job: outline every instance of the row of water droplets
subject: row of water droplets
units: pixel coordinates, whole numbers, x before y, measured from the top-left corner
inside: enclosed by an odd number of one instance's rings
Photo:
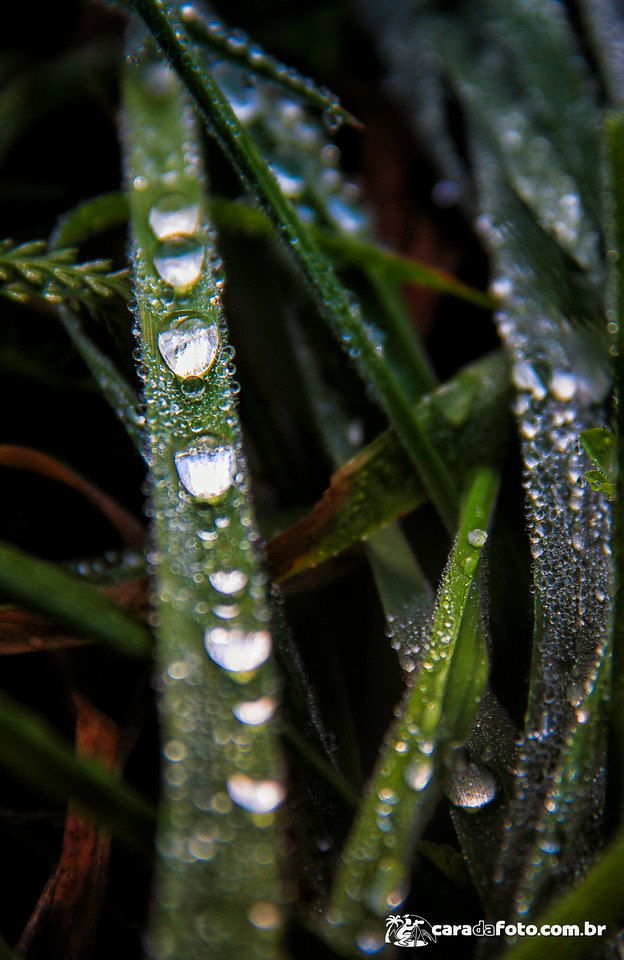
[[[506,898],[513,894],[513,911],[526,913],[546,875],[581,870],[593,838],[591,827],[600,811],[600,753],[594,750],[578,764],[573,753],[574,739],[596,705],[596,686],[607,640],[610,579],[610,511],[605,498],[581,482],[585,464],[577,446],[581,430],[602,424],[609,383],[603,367],[553,304],[540,296],[538,282],[499,206],[498,219],[482,216],[476,224],[492,254],[497,268],[491,291],[506,301],[496,318],[500,334],[512,358],[512,377],[517,393],[514,405],[522,444],[527,525],[534,566],[537,627],[527,725],[519,747],[516,809],[508,822],[496,880],[503,884],[500,908],[507,909]],[[565,823],[584,839],[564,858],[559,836]],[[483,154],[483,166],[495,177]],[[492,192],[498,205],[502,197]]]
[[[409,868],[413,838],[425,825],[437,800],[437,787],[442,786],[451,803],[464,810],[480,809],[493,801],[498,792],[498,781],[486,766],[471,761],[463,750],[445,741],[441,714],[444,691],[461,619],[458,603],[457,579],[462,578],[468,591],[475,589],[473,581],[480,552],[488,539],[486,529],[476,526],[467,532],[465,543],[455,545],[428,628],[418,674],[396,712],[397,719],[382,750],[381,765],[371,781],[373,789],[366,799],[356,834],[357,840],[347,850],[340,891],[325,917],[329,938],[344,939],[352,934],[361,953],[374,955],[384,948],[381,920],[402,904],[409,891]],[[447,589],[452,581],[456,590]]]
[[[202,179],[193,117],[188,107],[168,121],[182,131],[162,128],[170,102],[180,103],[178,82],[165,65],[154,63],[142,69],[142,94],[153,107],[140,135],[132,137],[132,125],[144,119],[135,115],[128,123],[132,199],[135,221],[143,220],[135,239],[140,374],[144,381],[154,539],[148,556],[157,588],[154,622],[160,634],[158,675],[165,758],[164,800],[168,822],[157,838],[162,865],[157,878],[156,911],[146,947],[152,957],[200,956],[207,946],[232,938],[241,915],[225,923],[229,910],[243,911],[256,936],[246,935],[251,956],[272,955],[275,932],[281,925],[281,894],[276,862],[275,814],[286,794],[274,741],[277,689],[271,665],[270,612],[266,574],[258,562],[258,535],[255,531],[235,401],[238,388],[220,300],[224,281],[212,234],[203,222]],[[188,892],[192,866],[201,863],[211,865],[213,894],[200,882]],[[166,151],[181,131],[182,150]],[[219,918],[209,918],[211,898]]]

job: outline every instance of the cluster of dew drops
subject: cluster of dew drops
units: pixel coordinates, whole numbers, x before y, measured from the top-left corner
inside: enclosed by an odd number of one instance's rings
[[[232,397],[239,389],[233,379],[233,348],[224,344],[220,321],[220,295],[224,284],[219,258],[213,255],[206,265],[206,242],[199,204],[174,192],[168,192],[149,209],[148,222],[156,243],[152,264],[163,286],[158,292],[160,302],[173,310],[167,315],[167,326],[158,333],[157,344],[160,356],[180,386],[181,393],[189,400],[200,399],[206,391],[206,379],[218,360],[227,379],[225,406],[230,410]],[[244,569],[214,569],[207,577],[211,587],[219,596],[221,601],[210,609],[219,616],[223,625],[209,625],[204,634],[204,647],[213,662],[228,673],[253,675],[268,659],[273,645],[267,628],[245,629],[227,622],[239,613],[238,598],[248,589],[253,597],[264,596],[265,574],[250,579]],[[217,504],[242,477],[235,447],[224,439],[201,432],[174,453],[174,463],[181,486],[194,503]],[[238,770],[226,780],[229,799],[252,814],[269,814],[282,804],[286,787],[279,780],[253,778]],[[267,693],[254,700],[242,700],[233,707],[233,715],[245,726],[258,727],[270,721],[276,709],[276,699]],[[184,307],[208,266],[213,288],[208,312]],[[249,916],[254,925],[268,929],[278,923],[275,904],[255,903]],[[169,664],[167,681],[188,680],[194,666],[192,657]],[[184,742],[176,739],[164,744],[164,755],[173,765],[185,759],[188,753]],[[163,89],[175,80],[167,67],[159,64],[151,68],[149,83]],[[196,847],[193,859],[210,859],[214,854],[214,845]],[[147,189],[151,181],[142,173],[134,177],[133,188],[139,191]],[[190,155],[184,172],[197,177],[196,161]],[[259,602],[255,604],[260,619],[267,619],[265,605]],[[165,184],[170,191],[176,186],[173,172]],[[218,534],[200,530],[199,537],[208,540]]]

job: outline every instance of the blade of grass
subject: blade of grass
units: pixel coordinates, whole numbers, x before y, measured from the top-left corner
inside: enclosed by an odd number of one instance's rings
[[[624,112],[610,115],[606,126],[614,204],[609,212],[612,218],[613,238],[618,255],[617,267],[612,271],[612,291],[618,326],[613,338],[616,349],[613,361],[614,371],[614,384],[618,400],[617,409],[616,466],[613,541],[615,576],[613,623],[613,665],[610,721],[614,746],[610,753],[610,768],[617,787],[620,825],[624,820],[624,537],[624,335],[623,329],[624,307],[624,278],[622,274],[622,258],[624,254]]]
[[[142,854],[148,852],[155,819],[153,810],[138,795],[117,780],[100,764],[88,758],[76,755],[45,722],[1,693],[0,698],[0,762],[13,774],[36,791],[56,801],[72,800],[84,811],[107,827],[129,847]]]
[[[387,735],[376,772],[372,778],[343,854],[325,920],[324,935],[349,955],[357,955],[355,944],[375,944],[378,950],[384,943],[382,925],[388,912],[402,903],[406,895],[413,847],[437,801],[445,772],[453,766],[453,745],[464,740],[476,712],[487,677],[487,657],[481,628],[477,567],[498,485],[497,473],[486,468],[478,471],[466,498],[460,528],[443,577],[428,633],[429,642],[420,671],[407,695],[402,713]]]
[[[217,55],[219,60],[225,60],[245,68],[246,72],[252,76],[269,80],[279,88],[325,113],[329,122],[337,126],[343,123],[358,127],[362,126],[352,114],[341,105],[339,99],[329,91],[319,88],[311,78],[305,77],[292,68],[287,67],[268,54],[256,44],[251,45],[248,37],[240,30],[230,28],[212,14],[209,18],[191,4],[185,4],[180,7],[180,17],[192,38],[198,43]]]
[[[445,271],[404,256],[361,239],[356,239],[321,226],[310,224],[307,229],[322,251],[331,257],[336,267],[353,266],[365,269],[373,269],[393,284],[402,284],[426,287],[487,309],[496,306],[496,298],[461,282]],[[232,201],[220,198],[212,198],[209,202],[210,214],[216,226],[222,226],[254,235],[272,233],[271,221],[261,210],[241,201]]]
[[[428,493],[394,433],[388,432],[381,435],[332,477],[330,488],[311,513],[267,544],[268,561],[273,579],[280,582],[340,552],[391,521],[426,502]],[[506,362],[501,353],[494,353],[467,367],[415,406],[416,415],[460,483],[464,481],[470,469],[487,460],[495,460],[502,454],[507,438],[509,382]]]
[[[133,7],[141,17],[191,94],[213,135],[262,209],[267,213],[276,232],[299,267],[317,302],[321,314],[356,365],[366,383],[391,420],[423,478],[425,484],[449,531],[454,530],[457,513],[457,500],[453,483],[445,467],[415,418],[409,403],[383,359],[383,346],[361,321],[357,307],[350,303],[347,294],[292,206],[282,192],[254,143],[239,122],[214,80],[204,68],[186,37],[179,21],[170,7],[162,7],[152,0],[132,0]]]
[[[94,587],[75,579],[52,564],[28,555],[7,544],[0,544],[0,592],[4,598],[51,617],[57,622],[109,646],[118,652],[128,656],[141,657],[147,656],[152,646],[152,637],[148,628],[105,597]]]
[[[285,792],[275,716],[277,683],[271,652],[267,577],[260,564],[235,395],[232,358],[220,297],[224,283],[205,212],[198,134],[189,105],[173,73],[145,49],[138,63],[128,64],[124,76],[124,138],[133,240],[133,258],[148,440],[153,548],[151,555],[158,617],[157,658],[164,783],[157,840],[156,894],[147,939],[148,955],[186,957],[209,954],[219,960],[281,957],[284,918],[280,857],[280,808]],[[172,231],[168,215],[178,218]]]

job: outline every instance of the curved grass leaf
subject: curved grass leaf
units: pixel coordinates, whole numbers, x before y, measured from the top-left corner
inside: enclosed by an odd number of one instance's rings
[[[16,445],[0,444],[0,466],[32,471],[55,480],[77,491],[98,508],[127,544],[142,545],[144,538],[143,528],[137,519],[100,488],[57,459],[40,451]]]
[[[403,514],[416,508],[427,501],[428,493],[394,433],[388,432],[381,435],[332,477],[330,488],[311,513],[267,544],[268,563],[274,580],[282,581],[340,552]],[[507,437],[509,380],[507,365],[502,355],[496,352],[468,366],[418,404],[415,409],[422,426],[460,484],[465,480],[470,469],[487,460],[495,460],[501,455]]]
[[[123,654],[136,657],[147,656],[152,646],[152,638],[148,628],[102,595],[97,589],[75,579],[51,564],[30,556],[7,544],[0,544],[0,592],[5,599],[20,604],[50,617],[59,623],[109,646]]]
[[[172,71],[146,53],[137,65],[127,67],[124,81],[126,166],[130,200],[135,281],[148,437],[153,547],[150,557],[155,583],[159,701],[164,760],[155,897],[147,940],[148,954],[160,958],[215,957],[275,958],[281,954],[283,897],[279,856],[279,809],[285,794],[275,717],[277,682],[272,659],[266,575],[260,565],[235,396],[234,369],[220,297],[224,282],[205,215],[202,172],[193,115]]]
[[[487,468],[479,470],[469,489],[458,534],[445,571],[428,631],[428,644],[417,676],[408,692],[400,716],[387,735],[378,764],[344,850],[324,924],[325,936],[349,955],[357,955],[354,943],[369,953],[382,947],[384,918],[405,900],[414,844],[432,812],[445,776],[453,775],[454,747],[464,741],[474,717],[486,682],[488,663],[481,625],[477,567],[499,481],[495,472]]]
[[[428,491],[449,530],[455,527],[457,503],[454,487],[446,469],[413,414],[411,407],[396,378],[384,361],[382,343],[362,321],[357,304],[351,301],[293,207],[280,189],[277,181],[250,137],[238,121],[228,102],[187,41],[171,6],[161,6],[153,0],[132,0],[132,5],[141,16],[191,94],[213,135],[262,209],[267,213],[276,232],[295,261],[315,298],[321,314],[356,365],[365,382],[388,416],[422,476]]]
[[[108,770],[95,761],[83,756],[77,756],[44,721],[2,694],[0,698],[0,763],[39,793],[58,801],[72,800],[87,814],[100,822],[122,840],[126,845],[143,854],[148,852],[155,819],[153,810],[134,792],[114,778]]]

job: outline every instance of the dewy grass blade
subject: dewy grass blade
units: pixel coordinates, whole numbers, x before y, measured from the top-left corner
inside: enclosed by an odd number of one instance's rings
[[[283,898],[280,871],[280,812],[285,790],[275,717],[277,689],[271,649],[267,576],[258,561],[258,550],[235,398],[232,356],[221,306],[222,274],[205,214],[202,173],[193,114],[173,72],[144,53],[139,64],[126,68],[124,130],[133,237],[133,253],[147,427],[153,525],[151,562],[155,579],[159,703],[164,759],[164,781],[159,830],[155,899],[147,942],[148,955],[159,958],[274,958],[281,956]]]
[[[453,772],[454,759],[452,743],[463,741],[474,717],[487,678],[487,656],[480,623],[480,607],[477,568],[498,486],[498,476],[492,469],[480,469],[470,487],[459,531],[443,578],[428,633],[429,640],[418,675],[407,695],[402,714],[389,731],[378,765],[345,848],[324,924],[324,933],[339,949],[356,954],[354,943],[370,954],[383,946],[385,916],[402,903],[406,895],[413,846],[437,800],[443,779]]]
[[[114,778],[109,771],[94,760],[74,753],[45,722],[2,694],[0,700],[0,763],[32,788],[46,796],[59,801],[73,800],[87,813],[112,830],[126,845],[143,854],[147,854],[155,819],[154,811],[134,792]]]
[[[252,76],[269,80],[290,94],[324,112],[328,126],[337,127],[344,123],[356,126],[362,126],[330,91],[319,88],[311,78],[305,77],[276,60],[256,44],[252,44],[248,36],[241,30],[231,29],[214,16],[207,16],[190,3],[184,3],[179,8],[180,17],[191,37],[222,59],[246,68]]]
[[[358,542],[389,522],[427,502],[429,495],[395,434],[390,431],[379,436],[331,478],[331,484],[322,499],[308,515],[267,544],[268,561],[273,578],[281,582],[323,561]],[[501,353],[494,353],[466,367],[415,406],[415,413],[459,483],[464,482],[470,470],[484,462],[497,462],[505,448],[509,424],[508,403],[510,390],[508,368]]]
[[[6,600],[20,604],[52,618],[57,622],[109,646],[123,654],[136,657],[144,657],[148,655],[152,645],[152,638],[148,628],[109,600],[93,587],[75,579],[52,564],[26,554],[14,547],[0,542],[0,594]]]
[[[356,365],[365,382],[388,416],[422,476],[425,484],[449,531],[455,530],[458,506],[454,485],[443,463],[423,432],[397,380],[384,361],[383,346],[361,321],[358,304],[350,303],[348,295],[285,195],[250,137],[238,121],[229,104],[187,40],[184,30],[171,5],[149,0],[132,0],[133,7],[141,16],[196,102],[209,129],[262,209],[267,213],[275,230],[293,257],[316,300],[321,314]]]
[[[612,223],[613,240],[617,254],[617,266],[613,269],[611,294],[614,300],[616,327],[613,337],[614,355],[614,383],[617,399],[617,414],[616,463],[613,542],[616,586],[614,600],[613,623],[613,665],[611,703],[611,726],[614,748],[610,753],[611,775],[616,781],[619,793],[620,811],[620,825],[624,822],[624,461],[624,279],[622,272],[624,249],[624,113],[618,112],[608,118],[606,128],[610,165],[610,175],[613,191],[613,208],[609,212]]]

